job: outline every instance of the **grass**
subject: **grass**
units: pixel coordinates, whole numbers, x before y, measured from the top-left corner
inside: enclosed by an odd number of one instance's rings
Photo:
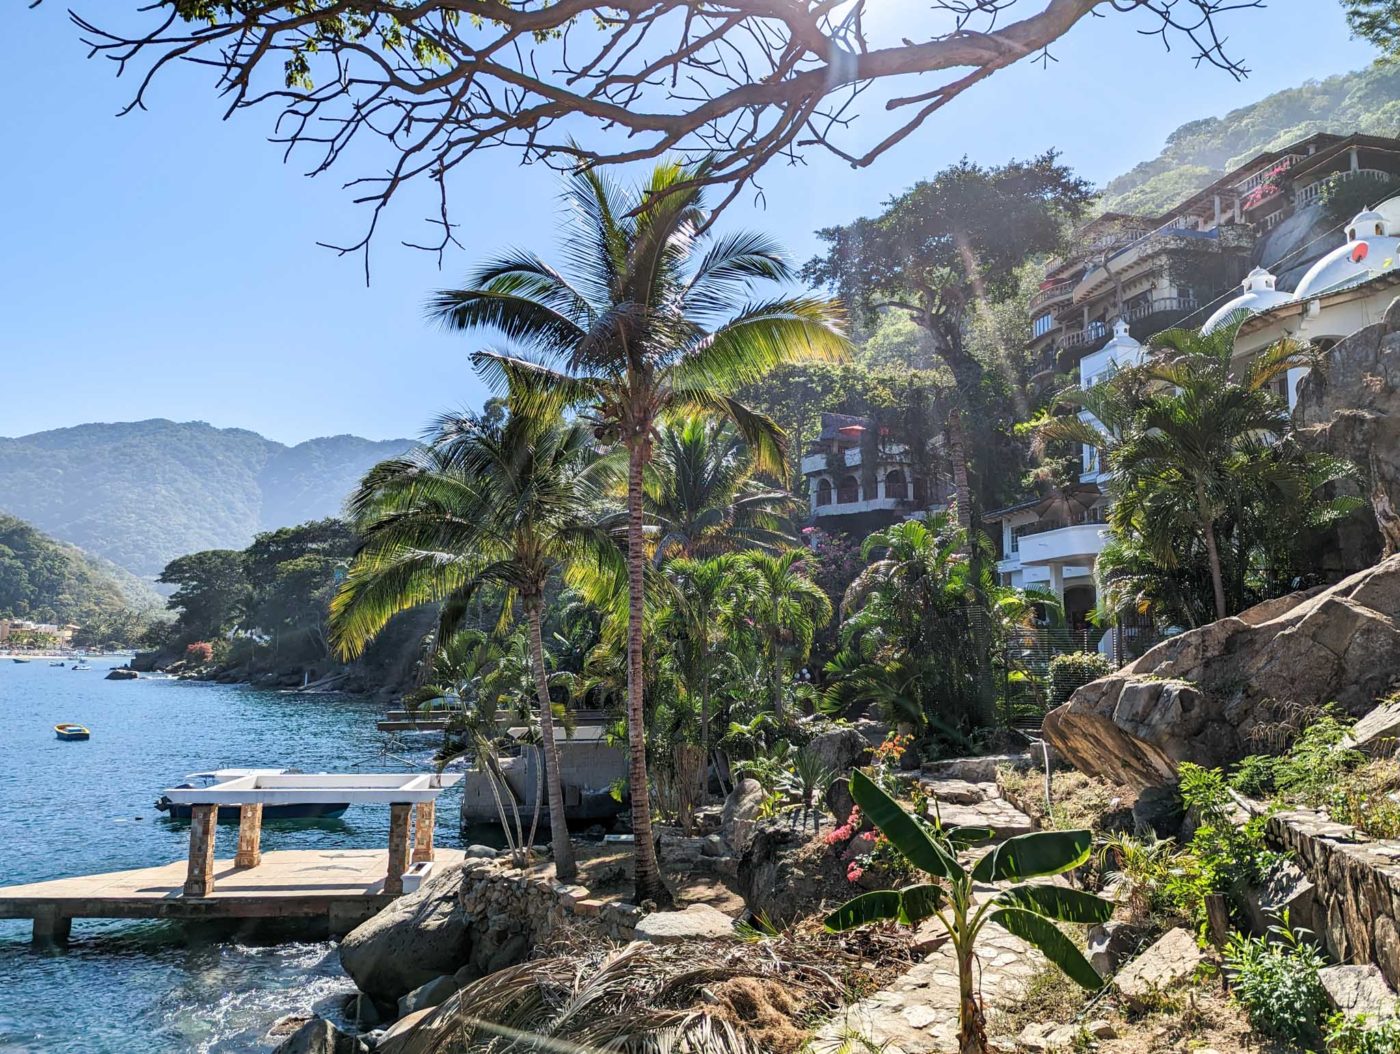
[[[1044,830],[1090,829],[1100,834],[1132,830],[1131,806],[1134,796],[1129,790],[1075,770],[1051,771],[1051,808],[1046,809],[1043,771],[1029,769],[1019,770],[1006,766],[998,770],[997,781],[1007,799],[1031,817]]]

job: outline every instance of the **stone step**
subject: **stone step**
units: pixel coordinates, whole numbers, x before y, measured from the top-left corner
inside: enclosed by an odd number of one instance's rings
[[[938,802],[937,815],[944,826],[969,826],[990,828],[994,833],[993,841],[999,841],[1019,835],[1030,833],[1037,829],[1031,818],[1002,799],[990,799],[975,805],[966,805]],[[931,802],[928,812],[930,819],[935,815],[934,806]]]
[[[925,794],[942,802],[960,805],[976,805],[990,799],[1000,799],[1001,793],[995,782],[975,782],[959,779],[921,779],[920,784]]]

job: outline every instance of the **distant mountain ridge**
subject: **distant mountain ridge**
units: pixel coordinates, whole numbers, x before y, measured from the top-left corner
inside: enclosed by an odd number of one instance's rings
[[[0,513],[0,617],[20,618],[38,622],[82,624],[127,610],[148,610],[160,607],[160,597],[145,583],[120,568],[48,536],[19,519]]]
[[[1400,63],[1382,63],[1357,71],[1305,82],[1218,117],[1207,117],[1184,124],[1169,135],[1160,154],[1110,181],[1103,189],[1101,204],[1106,210],[1156,217],[1234,168],[1266,150],[1279,148],[1318,132],[1361,133],[1384,136],[1400,136]]]
[[[38,529],[150,580],[174,557],[209,548],[243,548],[261,531],[339,514],[343,501],[369,467],[414,445],[410,439],[376,441],[348,435],[319,438],[289,447],[242,428],[219,429],[205,423],[156,419],[136,422],[87,424],[0,440],[0,510],[27,521]]]

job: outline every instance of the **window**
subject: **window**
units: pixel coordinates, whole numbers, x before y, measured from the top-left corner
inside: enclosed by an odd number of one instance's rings
[[[843,504],[853,503],[860,500],[859,483],[855,475],[848,475],[842,479],[837,489],[837,504]]]
[[[885,494],[887,498],[904,499],[908,498],[908,489],[904,474],[900,469],[893,469],[887,475],[885,481]]]
[[[1032,329],[1032,334],[1035,339],[1042,336],[1050,331],[1054,323],[1054,319],[1052,313],[1046,313],[1033,320]]]
[[[826,477],[822,477],[819,482],[817,492],[817,499],[816,503],[818,507],[825,506],[832,504],[832,485],[830,480]]]

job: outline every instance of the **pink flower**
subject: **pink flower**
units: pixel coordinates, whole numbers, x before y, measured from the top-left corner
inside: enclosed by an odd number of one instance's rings
[[[848,868],[846,877],[849,882],[854,883],[859,881],[863,875],[863,869],[857,863],[853,862]]]

